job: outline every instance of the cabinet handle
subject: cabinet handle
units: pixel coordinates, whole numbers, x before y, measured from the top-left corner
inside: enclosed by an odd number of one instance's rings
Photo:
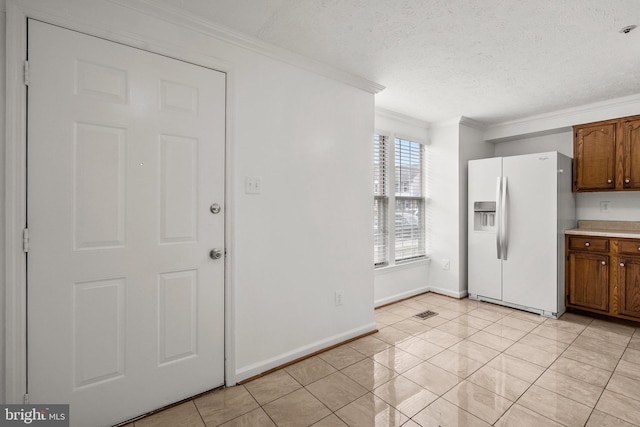
[[[619,265],[621,266],[619,267],[624,267],[625,265],[625,264],[621,262]]]
[[[613,183],[612,182],[612,179],[608,179],[607,182],[609,184]]]
[[[589,247],[590,245],[589,241],[588,243],[587,241],[585,244],[586,247]]]
[[[601,261],[602,266],[603,265],[606,265],[606,262],[605,261]]]
[[[630,183],[630,179],[628,177],[626,180],[625,178],[625,183],[628,183],[626,184]]]

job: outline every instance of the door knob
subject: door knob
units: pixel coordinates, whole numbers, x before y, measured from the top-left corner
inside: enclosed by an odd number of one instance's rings
[[[590,245],[589,241],[588,243],[587,241],[585,244],[586,247],[589,247]]]
[[[606,265],[606,262],[605,261],[601,261],[602,266],[603,265]]]
[[[622,267],[626,266],[625,265],[625,264],[621,262],[620,265]]]
[[[222,253],[220,249],[212,249],[210,252],[210,258],[216,260],[221,258],[222,257]]]

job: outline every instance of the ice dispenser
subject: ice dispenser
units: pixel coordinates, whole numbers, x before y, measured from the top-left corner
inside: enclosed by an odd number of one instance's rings
[[[476,201],[474,204],[474,231],[495,231],[496,219],[496,201]]]

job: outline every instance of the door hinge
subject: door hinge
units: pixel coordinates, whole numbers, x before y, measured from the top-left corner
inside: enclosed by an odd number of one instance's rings
[[[23,399],[23,404],[29,404],[29,396],[28,394],[24,394]]]
[[[24,74],[24,84],[29,87],[30,79],[29,67],[29,63],[28,61],[24,61],[24,69],[23,67]]]
[[[29,249],[29,232],[28,228],[24,228],[23,231],[23,251],[24,253],[28,253]]]

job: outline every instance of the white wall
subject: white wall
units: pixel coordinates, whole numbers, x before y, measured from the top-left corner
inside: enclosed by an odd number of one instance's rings
[[[564,129],[564,130],[545,135],[539,136],[526,137],[505,142],[500,142],[495,144],[495,157],[503,157],[524,154],[530,154],[542,152],[556,151],[573,158],[573,138],[571,129]]]
[[[0,0],[0,130],[3,130],[0,134],[0,316],[1,324],[4,325],[5,313],[5,278],[4,274],[5,268],[4,264],[5,260],[5,181],[4,177],[5,163],[4,137],[5,121],[5,68],[4,64],[5,52],[5,2]],[[4,391],[5,373],[5,328],[0,326],[0,403],[5,401]]]
[[[432,291],[456,297],[464,296],[460,291],[460,272],[461,268],[460,249],[461,230],[459,226],[460,222],[460,209],[459,136],[459,118],[449,122],[436,124],[430,128],[430,144],[431,170],[429,187],[430,191],[431,231],[431,238],[432,258],[429,274],[429,286]],[[444,270],[446,259],[450,264],[449,270]]]
[[[428,290],[429,259],[409,263],[375,269],[374,292],[374,304],[378,306],[386,304],[424,292]],[[411,140],[426,143],[428,142],[428,123],[385,110],[376,109],[375,120],[375,127],[377,131],[388,133]],[[427,170],[431,163],[429,153],[427,159]],[[426,227],[428,231],[429,225],[427,220]],[[427,212],[432,208],[428,205]],[[429,169],[426,174],[431,175]]]
[[[460,278],[458,291],[461,295],[466,293],[468,289],[468,223],[467,219],[468,211],[468,161],[478,159],[492,157],[494,150],[493,144],[484,141],[484,127],[463,117],[460,124],[459,131],[459,183],[460,190],[459,197],[459,228],[460,232],[459,241],[459,276]]]
[[[228,131],[228,220],[230,224],[228,240],[231,325],[234,359],[227,361],[233,369],[226,381],[233,383],[314,351],[374,329],[373,309],[372,226],[371,204],[372,142],[374,127],[374,97],[372,93],[316,74],[210,36],[205,27],[195,31],[103,1],[59,0],[53,10],[49,0],[30,0],[28,6],[43,16],[56,16],[62,11],[71,15],[60,15],[62,20],[83,27],[77,29],[132,43],[176,57],[216,64],[229,73],[228,101],[231,125]],[[244,195],[244,176],[262,176],[262,195]],[[334,305],[334,290],[344,291],[344,304],[338,307]],[[5,70],[3,54],[0,69]]]

